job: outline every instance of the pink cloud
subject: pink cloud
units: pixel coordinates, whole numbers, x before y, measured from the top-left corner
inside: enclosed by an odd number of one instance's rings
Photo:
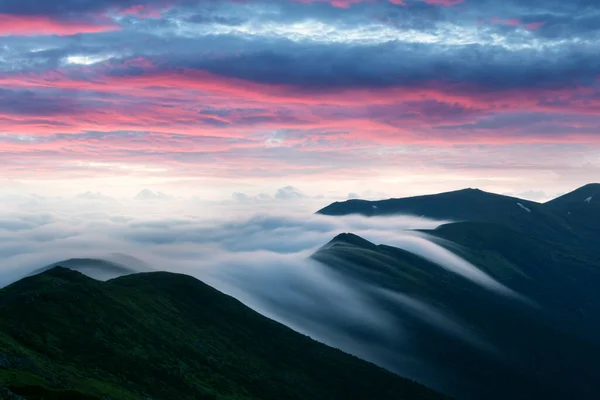
[[[465,1],[463,0],[421,0],[426,3],[431,4],[446,6],[453,6],[461,3]]]
[[[376,0],[295,0],[293,1],[309,4],[315,2],[323,2],[328,3],[335,7],[342,8],[348,8],[353,5],[359,3],[361,3],[367,1],[378,1]]]
[[[410,87],[308,91],[294,86],[262,84],[214,75],[205,71],[188,69],[161,69],[145,59],[134,59],[124,63],[141,69],[134,75],[117,75],[112,64],[34,74],[0,74],[0,85],[7,89],[22,90],[26,88],[38,94],[42,99],[54,97],[57,106],[38,112],[34,104],[23,102],[24,112],[18,114],[12,106],[0,112],[0,133],[24,132],[36,138],[49,138],[58,133],[77,134],[98,130],[120,132],[153,132],[151,145],[134,135],[122,138],[117,134],[109,139],[89,137],[75,142],[63,138],[74,153],[83,152],[87,145],[104,146],[106,151],[133,150],[140,146],[159,151],[161,145],[170,151],[185,152],[202,151],[193,140],[210,137],[253,141],[245,148],[265,146],[267,132],[290,130],[306,132],[300,135],[288,134],[283,145],[311,149],[326,148],[334,143],[336,147],[411,144],[445,145],[449,144],[555,143],[597,143],[600,138],[590,127],[598,121],[586,122],[583,127],[568,124],[563,127],[564,134],[555,136],[534,134],[512,127],[505,131],[477,126],[477,122],[486,116],[525,112],[546,113],[564,113],[593,116],[600,114],[600,99],[591,88],[490,90],[472,85],[433,81]],[[52,146],[43,142],[0,142],[0,151],[46,148],[50,150]],[[77,97],[77,107],[58,107],[61,98],[67,99]],[[325,135],[321,132],[343,132],[343,135]],[[189,139],[172,137],[179,134]],[[63,97],[55,97],[57,89]],[[212,144],[216,152],[220,145]],[[452,129],[439,129],[449,125]],[[41,105],[52,103],[44,100]]]
[[[530,23],[525,25],[525,28],[529,30],[536,30],[540,28],[546,24],[546,21],[538,21],[540,22],[536,22]]]
[[[501,19],[497,17],[494,17],[489,20],[492,23],[508,26],[518,27],[522,27],[528,30],[536,30],[543,26],[547,22],[543,21],[528,23],[524,23],[518,19]]]
[[[6,14],[0,14],[0,36],[19,35],[27,36],[42,35],[58,35],[63,36],[72,35],[80,33],[94,33],[118,30],[121,28],[107,21],[101,23],[92,23],[54,19],[50,17],[41,15],[22,16]]]
[[[293,0],[295,1],[304,3],[321,2],[325,2],[339,8],[348,8],[355,4],[366,2],[387,1],[385,0]],[[466,0],[419,0],[429,4],[443,6],[448,7],[456,5],[461,3]],[[387,0],[388,2],[396,5],[407,6],[408,4],[403,0]]]
[[[402,0],[388,0],[390,3],[398,5],[406,6],[407,4]]]
[[[126,15],[132,15],[141,18],[162,18],[162,11],[158,9],[146,4],[137,4],[139,5],[134,5],[124,9],[120,10],[120,13]]]
[[[524,109],[535,111],[560,110],[584,113],[595,113],[599,111],[600,99],[585,97],[594,93],[592,89],[582,87],[559,89],[510,89],[490,91],[468,84],[454,84],[442,81],[432,81],[409,87],[392,87],[377,89],[362,89],[308,90],[292,86],[256,83],[240,79],[219,76],[200,70],[179,68],[175,69],[159,69],[146,60],[136,60],[137,65],[143,68],[145,72],[130,76],[107,74],[112,68],[109,64],[95,69],[83,68],[77,70],[77,78],[64,71],[56,70],[40,74],[10,74],[0,75],[0,84],[15,87],[39,87],[97,91],[121,93],[148,99],[158,96],[172,96],[176,99],[182,92],[197,91],[211,94],[211,101],[222,99],[227,103],[238,101],[260,104],[280,104],[284,102],[291,104],[351,106],[365,104],[393,104],[401,102],[431,99],[450,104],[459,104],[465,107],[500,112]]]

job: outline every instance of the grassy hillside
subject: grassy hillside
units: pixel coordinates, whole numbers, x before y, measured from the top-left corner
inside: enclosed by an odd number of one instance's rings
[[[131,275],[104,282],[96,281],[77,272],[58,267],[27,278],[0,290],[0,398],[9,398],[8,391],[28,399],[70,399],[89,400],[112,399],[223,399],[237,400],[326,399],[443,399],[441,395],[354,357],[316,342],[262,316],[229,297],[191,277],[167,273],[150,273]]]

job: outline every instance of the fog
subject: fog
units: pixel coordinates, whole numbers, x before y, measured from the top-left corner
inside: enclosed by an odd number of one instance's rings
[[[60,265],[79,270],[97,279],[111,279],[124,273],[163,270],[191,275],[235,298],[261,313],[313,338],[346,351],[412,378],[424,381],[433,379],[418,362],[418,357],[410,349],[410,336],[389,312],[378,307],[363,286],[308,257],[339,234],[351,232],[375,243],[397,246],[427,259],[502,296],[517,296],[512,291],[457,255],[428,239],[427,235],[413,232],[414,229],[433,229],[446,222],[408,216],[369,218],[357,216],[335,217],[317,215],[304,211],[296,213],[294,204],[279,207],[280,211],[271,211],[274,207],[233,208],[227,205],[159,203],[141,205],[53,199],[44,202],[4,204],[0,216],[0,288],[47,266]],[[481,348],[488,346],[441,311],[401,293],[385,292],[387,296],[410,313]],[[395,352],[392,361],[388,347],[401,345],[406,351]]]

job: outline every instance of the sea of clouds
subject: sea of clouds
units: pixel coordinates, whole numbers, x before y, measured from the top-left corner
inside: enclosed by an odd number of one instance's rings
[[[392,315],[381,309],[365,291],[364,287],[309,257],[340,233],[352,232],[374,243],[393,245],[407,250],[502,295],[514,296],[512,291],[416,229],[434,229],[445,222],[410,216],[368,218],[359,216],[329,217],[306,211],[314,204],[284,203],[244,204],[213,204],[205,202],[178,202],[171,199],[119,202],[98,196],[69,199],[27,198],[4,198],[0,205],[0,288],[50,265],[64,265],[103,280],[113,278],[123,273],[122,268],[135,272],[162,270],[191,275],[235,298],[259,312],[317,340],[336,347],[412,378],[427,382],[432,379],[419,372],[410,349],[410,338]],[[434,325],[481,347],[481,341],[438,309],[400,293],[383,293],[399,305]],[[395,351],[393,361],[387,346],[405,342],[405,351]],[[105,268],[113,264],[117,269]]]

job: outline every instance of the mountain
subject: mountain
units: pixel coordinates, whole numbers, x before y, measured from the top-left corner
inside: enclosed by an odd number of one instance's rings
[[[539,203],[486,192],[478,189],[469,188],[460,190],[431,195],[373,201],[354,199],[341,202],[336,202],[318,211],[319,214],[330,215],[336,215],[359,214],[369,216],[376,216],[398,214],[408,214],[437,219],[474,220],[514,220],[526,216],[540,207]]]
[[[452,222],[468,221],[497,223],[530,236],[545,240],[576,246],[582,251],[592,251],[600,255],[600,230],[594,222],[600,217],[600,201],[594,200],[595,193],[599,192],[597,197],[600,200],[600,184],[590,184],[544,204],[508,196],[490,193],[476,189],[466,189],[432,195],[374,201],[360,200],[351,200],[333,203],[316,212],[323,215],[338,216],[353,214],[368,216],[412,215]]]
[[[365,299],[393,316],[395,328],[402,336],[387,338],[344,330],[366,351],[363,357],[459,399],[596,399],[600,393],[600,385],[593,372],[600,355],[600,298],[596,289],[600,286],[600,200],[600,184],[590,184],[544,204],[468,189],[434,195],[376,201],[352,200],[332,204],[318,212],[327,215],[358,214],[383,217],[399,214],[408,214],[449,221],[432,231],[405,231],[406,238],[399,247],[373,243],[350,233],[339,235],[312,256],[341,279],[350,280]],[[382,350],[372,351],[375,341]]]
[[[586,185],[582,187],[546,203],[544,206],[554,212],[566,221],[573,230],[581,238],[581,242],[587,243],[589,248],[596,250],[596,254],[600,254],[600,184],[596,183]]]
[[[31,274],[35,275],[59,266],[73,270],[80,271],[93,278],[103,280],[110,279],[134,273],[139,271],[129,266],[133,264],[145,272],[149,272],[149,268],[140,267],[139,262],[135,263],[136,260],[132,257],[124,257],[124,263],[101,259],[85,258],[74,258],[55,263],[37,270]]]
[[[592,183],[581,187],[575,190],[550,201],[546,203],[550,205],[559,207],[563,206],[576,205],[580,203],[587,204],[600,204],[600,183]]]
[[[189,276],[160,272],[133,274],[102,282],[66,268],[54,267],[36,275],[28,277],[0,290],[0,397],[21,396],[27,399],[124,399],[245,399],[312,399],[441,399],[446,398],[422,386],[347,354],[314,341],[260,315],[233,299]]]
[[[531,238],[497,224],[470,222],[448,224],[427,233],[432,241],[437,241],[469,263],[452,268],[450,263],[438,263],[400,248],[374,244],[352,234],[340,235],[314,254],[313,258],[328,266],[342,279],[351,280],[365,298],[393,316],[395,327],[402,335],[386,339],[379,336],[370,337],[347,331],[365,350],[376,344],[385,350],[369,353],[371,360],[459,399],[562,399],[566,398],[595,399],[600,391],[600,385],[593,371],[600,355],[600,299],[596,293],[600,283],[600,260],[578,257],[565,248]]]

